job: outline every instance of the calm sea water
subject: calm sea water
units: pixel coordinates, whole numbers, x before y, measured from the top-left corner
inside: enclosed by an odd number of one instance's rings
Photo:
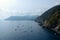
[[[39,24],[33,21],[0,21],[0,40],[60,40],[60,36],[58,35],[54,35],[54,33],[49,31],[50,30],[45,29],[38,25]]]

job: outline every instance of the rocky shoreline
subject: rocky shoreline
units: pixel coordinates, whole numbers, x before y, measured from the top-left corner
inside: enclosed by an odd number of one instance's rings
[[[37,18],[36,19],[35,21],[38,22],[39,25],[42,26],[44,27],[42,28],[46,28],[55,32],[59,34],[60,34],[60,5],[56,5],[58,6],[55,6],[50,9]]]

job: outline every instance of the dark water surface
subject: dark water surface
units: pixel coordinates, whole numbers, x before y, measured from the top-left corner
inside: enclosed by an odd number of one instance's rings
[[[39,24],[33,21],[0,21],[0,40],[60,40],[60,36],[58,35],[54,35],[54,33],[49,31],[50,30],[45,29],[38,25]]]

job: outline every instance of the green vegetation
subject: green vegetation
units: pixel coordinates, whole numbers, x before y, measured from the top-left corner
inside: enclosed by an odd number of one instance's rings
[[[48,20],[47,19],[45,20],[44,25],[46,27],[47,26],[47,28],[53,29],[54,31],[56,30],[60,32],[60,11],[57,11],[54,14],[50,16],[50,18]],[[55,30],[54,29],[55,29]]]
[[[51,8],[45,12],[40,16],[36,19],[37,22],[41,24],[42,24],[42,26],[52,30],[60,34],[60,5],[56,5],[58,6],[55,6]]]

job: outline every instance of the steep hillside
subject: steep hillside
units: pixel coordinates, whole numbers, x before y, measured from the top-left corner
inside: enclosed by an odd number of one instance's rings
[[[44,23],[42,22],[46,19],[49,19],[51,15],[55,13],[56,11],[60,10],[60,5],[56,5],[58,6],[55,6],[51,8],[45,12],[40,16],[36,18],[36,21],[39,22]]]
[[[41,26],[42,23],[42,26],[52,30],[60,34],[60,5],[58,5],[54,7],[45,12],[45,13],[36,19],[37,23],[38,21]]]

